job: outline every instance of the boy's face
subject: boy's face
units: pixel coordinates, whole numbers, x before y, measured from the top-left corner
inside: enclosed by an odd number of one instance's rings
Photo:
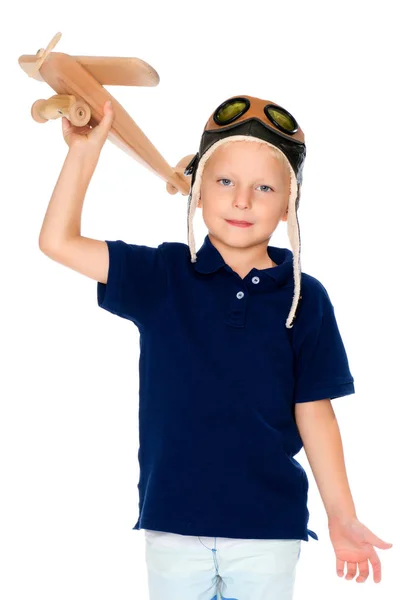
[[[286,221],[290,189],[290,174],[287,164],[272,155],[271,150],[266,144],[242,141],[237,141],[224,144],[217,149],[208,160],[203,171],[198,207],[202,208],[203,218],[210,234],[231,246],[246,247],[268,242],[280,221]],[[239,227],[229,224],[227,220],[249,221],[253,224],[249,227]]]

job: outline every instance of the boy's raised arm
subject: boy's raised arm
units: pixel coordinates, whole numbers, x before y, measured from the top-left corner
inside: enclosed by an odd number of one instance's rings
[[[92,129],[87,126],[78,128],[71,125],[66,118],[62,116],[62,126],[64,138],[69,147],[68,152],[48,206],[39,236],[39,247],[41,251],[51,258],[99,282],[106,283],[109,265],[109,256],[106,242],[81,236],[81,219],[83,204],[87,189],[97,164],[101,150],[107,137],[113,118],[112,108],[104,106],[104,116],[97,126]]]

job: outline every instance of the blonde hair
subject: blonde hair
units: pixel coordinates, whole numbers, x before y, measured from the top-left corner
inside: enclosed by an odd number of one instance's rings
[[[281,150],[276,147],[272,145],[268,145],[269,151],[272,156],[281,162],[281,163],[285,168],[288,176],[290,179],[290,170],[287,157],[285,156]],[[265,143],[261,141],[257,143],[261,146],[265,147]]]
[[[235,143],[242,142],[240,141],[247,142],[251,142],[256,144],[260,147],[264,147],[267,145],[269,149],[271,156],[277,159],[284,167],[289,180],[291,179],[291,175],[290,166],[287,158],[281,150],[271,144],[267,144],[263,141],[256,140],[252,139],[246,139],[240,139],[227,140],[225,144]],[[204,165],[204,171],[206,170],[207,160]]]

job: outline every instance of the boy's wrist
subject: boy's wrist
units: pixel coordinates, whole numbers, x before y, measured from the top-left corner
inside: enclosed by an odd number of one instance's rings
[[[91,148],[81,147],[77,145],[75,146],[69,147],[67,155],[82,162],[92,163],[96,163],[98,160],[101,152],[102,151],[96,148]]]
[[[338,509],[332,512],[327,513],[328,522],[328,526],[335,523],[340,522],[342,523],[349,522],[355,519],[359,520],[358,519],[355,509],[350,508],[348,509]]]

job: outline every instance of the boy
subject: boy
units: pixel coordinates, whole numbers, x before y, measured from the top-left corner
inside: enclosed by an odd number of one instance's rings
[[[329,531],[336,557],[337,575],[342,576],[347,561],[347,579],[353,579],[359,564],[358,583],[368,578],[368,559],[373,567],[375,583],[380,581],[380,561],[373,546],[391,548],[358,521],[346,474],[340,435],[330,399],[354,393],[354,384],[332,305],[323,284],[300,270],[300,239],[297,214],[305,153],[304,134],[291,114],[271,102],[248,96],[229,98],[217,108],[206,124],[199,150],[185,171],[193,176],[188,209],[189,244],[163,242],[156,248],[117,241],[90,240],[80,235],[80,220],[84,196],[112,121],[112,109],[106,104],[102,121],[93,129],[71,127],[63,117],[62,125],[69,152],[49,204],[40,236],[40,247],[49,257],[98,281],[98,305],[135,323],[140,331],[139,517],[134,529],[145,529],[150,600],[211,600],[229,595],[230,600],[291,600],[301,541],[317,535],[308,529],[307,476],[295,457],[303,444],[327,513]],[[208,234],[196,255],[191,225],[195,207],[202,207]],[[279,221],[287,221],[293,251],[268,245]]]

